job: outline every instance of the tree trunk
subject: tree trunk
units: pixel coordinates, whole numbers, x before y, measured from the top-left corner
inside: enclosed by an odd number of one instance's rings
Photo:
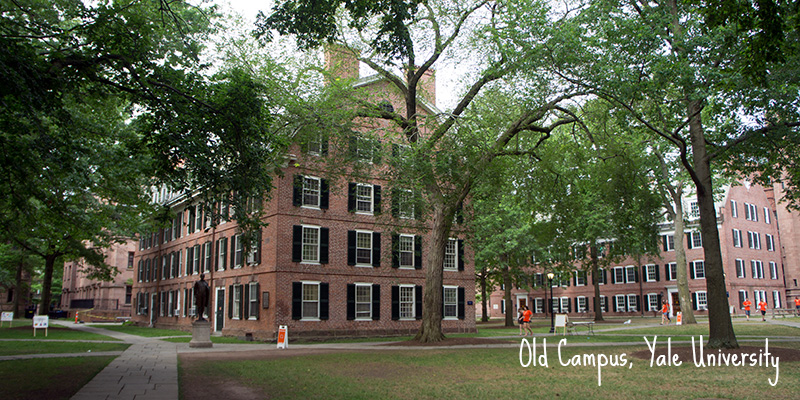
[[[701,118],[702,100],[689,100],[687,105],[689,120],[689,124],[693,153],[693,162],[696,178],[697,199],[700,211],[701,234],[704,250],[709,320],[709,340],[708,344],[710,348],[739,348],[732,325],[727,296],[714,201],[710,161],[706,152],[705,141]]]
[[[480,281],[482,297],[482,315],[481,322],[489,322],[488,309],[488,299],[489,295],[487,291],[487,272],[485,267],[484,267],[480,276]]]
[[[22,275],[24,262],[21,260],[17,266],[15,277],[14,293],[13,306],[13,311],[15,316],[20,316],[20,300],[23,292],[22,287],[23,284],[22,279]]]
[[[684,233],[683,206],[681,201],[682,191],[682,186],[676,192],[677,198],[673,199],[675,212],[673,216],[675,231],[674,240],[674,244],[676,255],[676,272],[680,306],[682,314],[682,324],[696,324],[696,320],[692,308],[691,296],[688,285],[686,252],[683,245]],[[704,243],[705,241],[705,236],[701,234]],[[672,300],[668,298],[669,303]]]
[[[590,246],[590,251],[592,274],[592,283],[594,287],[594,308],[595,312],[594,321],[604,321],[602,314],[601,300],[600,296],[599,275],[599,264],[597,251],[596,244],[592,243]]]
[[[501,255],[502,269],[502,273],[504,288],[505,286],[504,297],[506,306],[505,309],[505,313],[504,326],[509,327],[513,327],[516,316],[514,313],[516,305],[511,299],[511,289],[513,284],[510,271],[510,267],[507,262],[507,257]]]
[[[431,231],[431,238],[428,252],[425,284],[423,290],[423,306],[421,327],[414,339],[424,343],[437,342],[444,339],[441,325],[442,317],[441,312],[442,296],[444,251],[448,239],[447,235],[451,224],[446,221],[444,208],[438,204],[433,206],[433,225]]]
[[[45,267],[42,285],[42,295],[38,315],[48,315],[50,310],[51,294],[52,279],[55,261],[59,254],[48,254],[45,258]]]

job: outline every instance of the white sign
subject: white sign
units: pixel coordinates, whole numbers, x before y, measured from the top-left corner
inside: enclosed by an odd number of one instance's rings
[[[4,322],[8,321],[9,322],[13,321],[13,312],[2,312],[2,314],[0,314],[0,322]]]
[[[35,329],[46,328],[48,328],[49,322],[49,316],[34,316],[33,319],[33,325]]]
[[[284,325],[280,325],[282,326],[279,326],[278,338],[277,347],[278,349],[283,348],[285,349],[288,348],[288,327]]]

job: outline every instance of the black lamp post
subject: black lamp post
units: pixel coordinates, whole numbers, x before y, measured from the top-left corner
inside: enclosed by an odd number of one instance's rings
[[[552,290],[552,281],[554,277],[555,276],[553,272],[548,272],[547,275],[549,281],[550,291],[550,306],[551,322],[550,333],[554,333],[554,314],[553,310],[555,305]]]

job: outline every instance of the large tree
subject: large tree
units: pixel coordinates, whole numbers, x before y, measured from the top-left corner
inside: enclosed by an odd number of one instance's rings
[[[224,68],[213,74],[203,53],[204,44],[216,30],[214,7],[192,5],[183,1],[145,0],[84,2],[71,0],[39,1],[1,0],[0,8],[0,137],[3,198],[0,202],[0,228],[8,241],[44,259],[42,314],[48,311],[53,270],[56,258],[84,258],[90,266],[90,278],[108,279],[114,271],[102,261],[101,248],[132,237],[149,211],[146,188],[167,184],[173,191],[190,193],[208,184],[216,189],[205,196],[221,198],[233,192],[234,210],[245,210],[246,200],[267,194],[285,141],[271,123],[270,102],[274,100],[267,87],[242,69]],[[237,215],[245,227],[257,225],[258,215]]]
[[[431,235],[427,243],[426,283],[424,288],[422,323],[417,338],[423,342],[442,341],[441,315],[443,263],[445,246],[458,208],[496,157],[505,154],[531,152],[532,148],[510,149],[509,144],[517,135],[529,135],[533,148],[546,139],[554,128],[575,121],[562,104],[577,93],[553,80],[540,78],[542,58],[535,56],[550,24],[547,6],[536,1],[505,2],[484,0],[446,1],[391,0],[383,2],[327,0],[323,1],[290,0],[277,2],[270,15],[261,15],[260,28],[262,36],[268,36],[274,30],[281,34],[294,34],[301,48],[310,49],[326,44],[336,44],[381,75],[401,98],[404,108],[394,111],[381,106],[378,99],[365,98],[342,106],[359,105],[362,116],[392,124],[394,135],[391,140],[409,145],[409,160],[393,177],[413,177],[415,182],[407,182],[422,190],[427,207]],[[479,67],[470,72],[471,80],[451,111],[424,120],[419,112],[423,78],[450,56],[455,56],[459,52],[470,54],[472,60],[480,60]],[[489,100],[477,108],[473,103],[478,96],[491,99],[489,88],[517,94],[513,106],[497,110],[504,118],[491,118]]]
[[[581,8],[555,41],[562,45],[550,54],[556,74],[630,111],[633,123],[670,142],[679,153],[679,157],[693,184],[700,212],[701,233],[703,238],[709,306],[709,345],[713,348],[738,348],[729,313],[713,196],[712,163],[725,153],[767,132],[784,132],[795,127],[796,113],[788,111],[797,94],[796,90],[783,91],[786,86],[768,85],[770,74],[777,73],[787,78],[783,84],[796,89],[797,78],[782,74],[787,67],[779,58],[767,57],[759,52],[768,48],[753,43],[760,37],[784,50],[796,50],[796,45],[784,43],[783,36],[768,30],[776,26],[770,22],[775,16],[786,19],[797,14],[796,6],[768,2],[758,2],[771,7],[762,8],[747,2],[736,2],[738,8],[749,11],[740,18],[747,24],[727,24],[703,19],[704,5],[696,2],[665,1],[656,3],[635,1],[596,0]],[[753,119],[758,127],[747,127]],[[754,112],[741,119],[738,114]],[[774,119],[772,115],[780,115],[783,119]],[[751,153],[743,158],[760,155]]]

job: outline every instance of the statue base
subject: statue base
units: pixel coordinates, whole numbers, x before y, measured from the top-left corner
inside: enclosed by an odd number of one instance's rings
[[[207,320],[200,321],[199,320],[192,323],[192,338],[189,343],[189,347],[194,348],[208,348],[212,347],[212,343],[210,340],[211,326],[211,322]]]

